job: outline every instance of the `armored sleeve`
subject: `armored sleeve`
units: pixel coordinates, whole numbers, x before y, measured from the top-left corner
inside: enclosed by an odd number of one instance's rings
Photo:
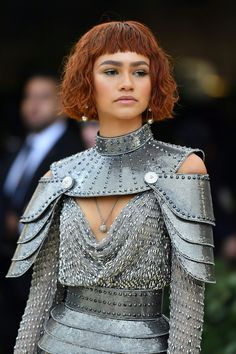
[[[145,178],[150,186],[154,191],[161,206],[165,224],[171,240],[172,250],[170,297],[170,327],[167,354],[181,354],[186,353],[199,354],[201,349],[201,339],[203,326],[204,308],[204,297],[205,283],[215,283],[214,271],[213,240],[212,226],[215,225],[212,205],[209,176],[205,175],[163,174],[159,175],[153,172],[149,172]]]
[[[63,296],[63,288],[57,281],[58,272],[59,242],[59,227],[60,199],[62,195],[68,187],[63,186],[62,181],[58,179],[44,178],[39,179],[38,185],[23,215],[20,220],[24,225],[23,229],[19,238],[17,247],[13,257],[11,265],[6,277],[18,277],[23,274],[34,264],[33,272],[29,296],[23,317],[19,329],[14,354],[32,354],[37,353],[37,344],[42,332],[44,323],[48,318],[50,309],[53,304]]]
[[[168,347],[167,354],[200,354],[203,325],[204,309],[204,299],[205,283],[192,278],[180,265],[175,251],[173,251],[172,254],[171,277],[170,290],[170,319],[169,323],[170,327],[169,332]]]
[[[28,354],[30,353],[35,354],[38,352],[37,345],[39,339],[42,333],[44,323],[47,319],[49,315],[49,311],[54,301],[56,302],[56,292],[58,296],[61,291],[57,284],[58,262],[58,235],[57,226],[55,222],[50,228],[48,237],[40,250],[34,265],[30,291],[27,303],[20,325],[13,354]]]

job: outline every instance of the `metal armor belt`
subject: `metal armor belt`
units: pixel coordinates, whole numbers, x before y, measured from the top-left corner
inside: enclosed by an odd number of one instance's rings
[[[73,310],[110,318],[131,320],[149,318],[155,318],[161,315],[162,309],[163,290],[137,290],[96,287],[68,287],[65,303],[66,306]]]
[[[67,287],[67,295],[65,301],[55,306],[51,311],[51,317],[44,326],[44,334],[40,339],[38,345],[44,352],[52,354],[66,354],[64,353],[76,354],[80,353],[87,354],[106,354],[111,353],[138,354],[149,354],[166,353],[169,330],[168,318],[161,314],[162,306],[162,297],[163,293],[162,289],[158,290],[148,290],[121,289],[102,287]]]

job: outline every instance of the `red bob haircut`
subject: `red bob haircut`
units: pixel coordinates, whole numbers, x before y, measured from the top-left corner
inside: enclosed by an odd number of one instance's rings
[[[112,54],[119,51],[123,52],[130,51],[147,57],[150,61],[150,71],[152,92],[149,104],[155,120],[161,120],[167,118],[172,117],[174,104],[178,99],[178,95],[176,87],[176,83],[172,75],[169,57],[158,44],[153,34],[147,26],[135,21],[113,21],[95,26],[82,36],[78,42],[76,43],[67,59],[65,66],[61,89],[63,108],[64,113],[73,118],[80,119],[84,113],[89,119],[98,119],[93,92],[93,66],[96,59],[103,54]]]

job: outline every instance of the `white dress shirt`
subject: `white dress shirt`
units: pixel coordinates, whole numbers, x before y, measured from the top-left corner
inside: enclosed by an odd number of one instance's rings
[[[57,121],[52,124],[43,130],[38,133],[30,133],[26,138],[26,143],[31,146],[30,152],[25,159],[24,144],[21,149],[17,155],[10,168],[4,184],[4,190],[7,195],[12,195],[16,189],[19,181],[23,173],[27,168],[27,177],[28,179],[33,176],[38,167],[45,157],[50,150],[64,133],[66,129],[66,125],[65,121]]]

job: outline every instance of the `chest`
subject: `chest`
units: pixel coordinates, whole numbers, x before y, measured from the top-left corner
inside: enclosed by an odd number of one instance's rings
[[[108,249],[123,247],[129,242],[133,242],[137,241],[140,245],[159,242],[162,237],[163,232],[165,232],[165,227],[160,206],[153,192],[150,190],[131,196],[127,196],[126,200],[122,197],[121,203],[118,208],[113,210],[110,214],[107,233],[103,233],[98,231],[101,220],[95,203],[91,197],[87,204],[84,204],[74,198],[68,197],[64,200],[60,218],[60,232],[61,244],[67,248],[71,243],[78,244],[85,249],[94,249],[102,251],[104,248]],[[100,210],[104,213],[105,209]]]
[[[134,195],[123,207],[113,221],[105,237],[99,240],[93,232],[87,219],[74,198],[68,198],[64,200],[60,218],[60,280],[63,284],[68,285],[88,284],[120,286],[139,286],[144,283],[148,286],[152,286],[150,282],[154,282],[156,286],[164,274],[165,278],[169,273],[169,258],[170,242],[169,237],[166,231],[160,207],[152,191],[150,190]]]
[[[98,242],[103,240],[107,235],[109,231],[115,223],[120,214],[126,211],[129,207],[140,195],[134,195],[129,195],[105,196],[102,197],[78,198],[74,198],[74,204],[75,209],[77,208],[82,217],[85,221],[89,229],[94,236],[94,237]]]

